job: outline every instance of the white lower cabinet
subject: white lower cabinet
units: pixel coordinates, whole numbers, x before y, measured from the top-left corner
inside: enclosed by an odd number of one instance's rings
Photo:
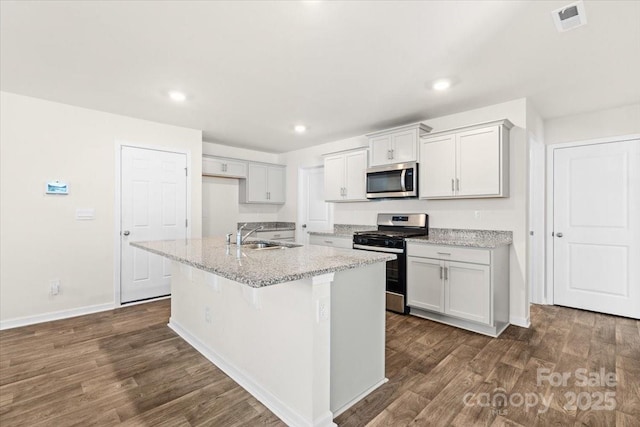
[[[407,293],[407,305],[411,307],[415,307],[438,312],[444,312],[444,292],[443,261],[433,259],[409,256],[407,258],[407,282],[416,285],[408,286]]]
[[[445,313],[465,319],[486,324],[490,324],[491,319],[489,314],[491,292],[490,269],[488,265],[479,265],[468,263],[449,261],[444,264],[446,281],[445,292]]]
[[[320,235],[315,235],[311,234],[309,237],[309,244],[314,245],[328,246],[340,248],[345,248],[352,249],[353,239],[354,238]]]
[[[509,256],[508,245],[490,249],[477,249],[408,243],[407,248],[407,302],[411,314],[492,336],[498,336],[509,324]]]

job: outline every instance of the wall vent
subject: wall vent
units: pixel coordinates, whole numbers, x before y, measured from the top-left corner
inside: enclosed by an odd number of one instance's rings
[[[566,6],[555,10],[552,12],[552,16],[557,29],[560,32],[564,32],[586,24],[587,23],[586,14],[583,1],[577,1]]]

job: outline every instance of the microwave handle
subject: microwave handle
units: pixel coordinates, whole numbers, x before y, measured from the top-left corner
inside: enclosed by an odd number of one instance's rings
[[[400,182],[402,191],[404,192],[408,191],[406,189],[406,183],[405,178],[406,180],[406,169],[403,169],[401,173]]]

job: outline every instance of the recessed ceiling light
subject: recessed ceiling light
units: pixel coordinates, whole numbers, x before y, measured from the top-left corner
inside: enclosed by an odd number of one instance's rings
[[[451,85],[451,81],[447,79],[442,79],[435,81],[432,86],[433,89],[438,91],[442,91],[448,89]]]
[[[174,101],[179,102],[183,102],[186,100],[186,96],[184,93],[177,91],[173,91],[169,92],[169,97]]]
[[[302,133],[306,132],[306,126],[302,125],[297,125],[294,127],[294,131],[297,133]]]

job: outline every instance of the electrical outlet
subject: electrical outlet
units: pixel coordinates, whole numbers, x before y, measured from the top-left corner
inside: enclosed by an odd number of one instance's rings
[[[474,215],[475,219],[480,219],[481,217],[481,212],[476,210],[475,212],[474,210]]]
[[[205,315],[204,313],[205,318],[205,322],[210,324],[212,321],[211,311],[210,307],[205,307]]]
[[[50,281],[50,295],[53,296],[58,295],[60,292],[60,281],[59,279],[55,279]]]

